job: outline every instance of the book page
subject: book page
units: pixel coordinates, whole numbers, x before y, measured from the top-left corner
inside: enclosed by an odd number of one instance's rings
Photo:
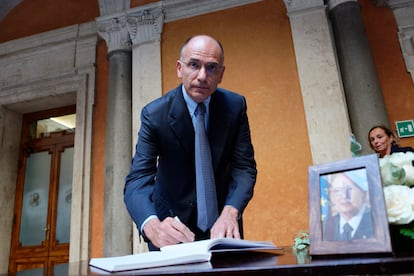
[[[222,238],[218,239],[211,239],[174,245],[166,246],[160,249],[164,252],[175,252],[173,251],[182,252],[193,252],[202,253],[232,251],[246,251],[260,249],[278,249],[272,242],[252,241],[240,239],[228,238]]]
[[[265,250],[269,250],[280,249],[270,242],[261,242],[238,239],[226,238],[220,239],[213,239],[198,241],[166,246],[161,248],[161,251],[153,251],[137,254],[117,257],[99,258],[94,258],[90,260],[90,265],[110,272],[149,268],[174,265],[197,263],[210,261],[212,252],[231,252],[242,251]]]
[[[202,262],[208,262],[212,256],[209,254],[199,254],[195,252],[169,252],[151,251],[142,253],[117,257],[97,258],[92,258],[89,263],[89,265],[111,272],[116,271],[123,271],[128,270],[148,268],[165,266],[182,264],[186,264]]]
[[[182,243],[174,245],[165,246],[160,249],[163,252],[190,252],[207,254],[209,253],[209,249],[212,242],[212,240],[208,239],[210,240],[204,240],[192,242]]]
[[[219,252],[238,251],[242,251],[265,250],[271,250],[280,249],[271,242],[257,241],[244,240],[240,239],[228,239],[224,238],[226,239],[220,239],[213,243],[210,248],[210,252]]]

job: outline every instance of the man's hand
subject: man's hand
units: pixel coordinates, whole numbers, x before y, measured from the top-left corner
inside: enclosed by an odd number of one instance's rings
[[[238,210],[230,205],[228,205],[223,208],[223,210],[221,214],[211,229],[210,238],[224,238],[222,237],[231,238],[235,238],[240,239],[240,234],[238,222]]]
[[[155,246],[159,248],[168,245],[176,244],[182,242],[189,242],[194,241],[195,235],[188,227],[177,219],[171,217],[167,217],[166,219],[161,222],[158,218],[150,219],[145,225],[143,230],[146,236],[153,244]]]

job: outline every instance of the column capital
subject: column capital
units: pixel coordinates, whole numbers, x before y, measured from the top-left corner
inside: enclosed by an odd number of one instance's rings
[[[164,14],[161,7],[153,7],[155,8],[146,9],[132,10],[127,13],[127,26],[130,37],[134,46],[137,45],[152,41],[160,41],[163,28],[164,20]]]
[[[98,34],[106,41],[108,48],[108,53],[118,50],[124,50],[131,51],[131,43],[126,24],[127,17],[123,14],[121,15],[116,15],[108,17],[101,17],[96,20],[97,24]]]

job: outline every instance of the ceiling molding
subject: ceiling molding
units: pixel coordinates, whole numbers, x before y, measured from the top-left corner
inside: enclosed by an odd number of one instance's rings
[[[200,0],[196,1],[192,0],[165,0],[132,8],[122,12],[104,15],[96,19],[98,22],[102,22],[112,18],[118,18],[123,17],[126,15],[143,13],[152,10],[161,8],[164,15],[164,21],[165,23],[209,13],[223,10],[239,6],[241,6],[257,2],[264,1],[262,0]]]

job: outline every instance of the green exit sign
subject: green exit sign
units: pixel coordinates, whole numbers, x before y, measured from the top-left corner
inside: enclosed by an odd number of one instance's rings
[[[396,121],[396,127],[398,134],[399,137],[409,137],[414,136],[414,121],[412,120],[406,120],[404,121]]]

